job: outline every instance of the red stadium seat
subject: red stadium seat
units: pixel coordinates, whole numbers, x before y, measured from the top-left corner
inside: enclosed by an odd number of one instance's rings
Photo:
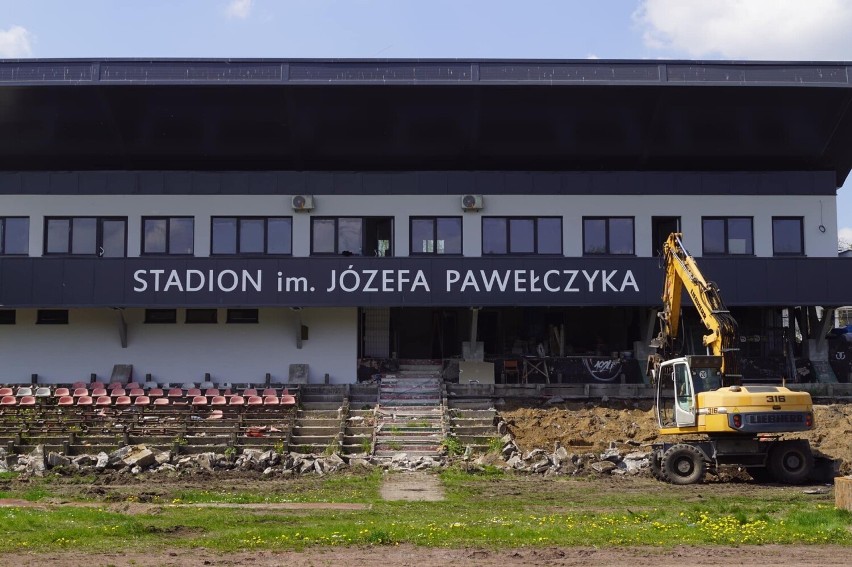
[[[144,396],[145,394],[144,390],[140,388],[135,388],[130,390],[129,395],[131,397],[133,397]]]
[[[93,381],[89,386],[89,388],[93,390],[98,389],[104,388],[105,390],[105,385],[103,382],[99,381]]]
[[[71,387],[72,389],[83,388],[87,388],[87,383],[80,381],[76,382],[74,382]]]
[[[198,388],[190,388],[192,389],[188,389],[186,396],[191,397],[201,396],[201,390]]]
[[[103,396],[107,396],[108,394],[106,389],[104,388],[93,388],[91,394],[92,398],[97,398]]]
[[[150,397],[145,395],[140,395],[136,397],[134,401],[134,405],[139,405],[143,406],[146,405],[150,405],[151,401]]]
[[[58,397],[57,398],[65,396],[71,396],[69,388],[61,387],[56,389],[54,393],[54,397]]]
[[[57,402],[59,406],[70,406],[74,405],[74,399],[72,396],[68,395],[67,396],[63,396],[59,398],[58,402]]]
[[[73,392],[73,397],[89,396],[89,392],[87,388],[75,388]]]
[[[245,405],[245,400],[243,396],[235,395],[231,397],[229,401],[229,405],[234,406],[238,405],[239,406]]]
[[[111,390],[110,394],[111,396],[116,398],[122,396],[126,396],[127,394],[124,388],[116,388],[112,390]]]
[[[266,405],[279,405],[280,401],[277,396],[273,395],[265,395],[263,398],[263,404]]]
[[[204,395],[208,397],[212,397],[219,396],[221,395],[219,389],[217,388],[209,388],[205,390]]]
[[[121,406],[127,406],[132,405],[132,401],[130,397],[128,396],[117,396],[115,399],[114,405]]]
[[[110,406],[112,403],[112,398],[106,395],[102,395],[97,397],[95,404],[97,406]]]
[[[123,388],[123,386],[121,382],[111,382],[107,387],[108,390],[113,390],[121,388]]]
[[[129,390],[141,388],[140,384],[136,382],[129,382],[125,387],[125,389]]]
[[[296,398],[292,395],[290,395],[288,389],[285,388],[282,393],[281,400],[281,405],[296,405]]]
[[[253,396],[249,396],[247,399],[247,405],[262,405],[263,403],[263,398],[260,396],[255,395]]]
[[[31,406],[36,405],[36,398],[31,395],[24,395],[19,400],[19,406]]]
[[[182,389],[180,388],[173,388],[168,391],[167,397],[172,398],[182,398],[184,394]]]
[[[246,398],[250,396],[254,396],[258,395],[257,390],[258,389],[252,388],[247,388],[242,392],[242,396]]]
[[[277,390],[274,388],[268,388],[264,389],[261,395],[265,397],[268,396],[277,396]]]
[[[87,395],[82,395],[78,397],[77,396],[76,405],[81,406],[90,406],[94,404],[94,401],[92,397]]]
[[[210,402],[210,405],[225,405],[227,404],[227,400],[224,396],[218,395],[217,396],[213,396]]]
[[[8,396],[12,396],[13,394],[13,389],[9,387],[4,387],[0,388],[0,397]]]
[[[7,395],[2,397],[2,399],[0,399],[0,406],[13,406],[17,404],[17,401],[15,397],[10,395]]]
[[[162,397],[165,395],[163,389],[159,388],[151,388],[148,393],[148,396],[152,398],[158,397]]]
[[[206,406],[208,403],[207,398],[204,396],[199,395],[195,395],[192,400],[192,405],[195,406]]]
[[[169,398],[165,397],[159,397],[155,399],[154,400],[153,404],[159,406],[167,405],[171,404]]]

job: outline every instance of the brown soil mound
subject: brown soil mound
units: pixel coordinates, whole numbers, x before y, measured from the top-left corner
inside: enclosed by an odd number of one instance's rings
[[[652,405],[648,402],[599,404],[583,403],[562,404],[546,408],[521,408],[501,411],[516,439],[516,444],[524,452],[537,448],[552,450],[557,441],[571,452],[579,453],[604,451],[614,441],[620,450],[631,446],[646,445],[658,440],[657,429]],[[807,438],[816,453],[841,461],[840,474],[852,474],[852,404],[815,405],[815,430],[801,434],[789,434],[791,438]]]

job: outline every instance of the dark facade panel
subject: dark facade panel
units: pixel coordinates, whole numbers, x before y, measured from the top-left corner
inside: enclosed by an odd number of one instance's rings
[[[554,63],[537,64],[531,63],[479,63],[479,81],[522,82],[530,81],[539,82],[615,82],[621,81],[640,82],[660,82],[660,67],[643,62],[629,63],[606,63],[596,64],[587,62],[567,63]]]
[[[170,82],[191,83],[195,82],[214,83],[237,81],[242,83],[280,81],[282,77],[282,63],[271,63],[240,61],[195,61],[190,64],[182,61],[108,61],[100,63],[99,79],[103,82]]]
[[[27,194],[40,195],[63,194],[97,195],[101,194],[236,195],[312,194],[323,195],[397,195],[424,194],[435,195],[477,193],[487,194],[600,195],[835,195],[834,174],[829,171],[805,172],[659,172],[613,171],[546,172],[528,171],[451,171],[359,172],[285,171],[254,172],[154,171],[0,172],[0,194]]]
[[[72,83],[84,81],[91,81],[93,77],[93,63],[89,62],[71,61],[16,61],[0,64],[0,83],[51,83],[55,82]]]
[[[773,64],[766,65],[754,64],[733,65],[706,63],[696,63],[682,64],[670,63],[665,65],[667,81],[674,83],[683,82],[762,83],[807,84],[826,84],[845,85],[848,81],[846,65],[787,65],[781,66]]]
[[[358,82],[376,82],[447,81],[454,82],[471,80],[471,63],[425,62],[378,62],[372,63],[350,62],[294,62],[289,65],[289,81]]]
[[[239,307],[290,306],[295,307],[376,306],[659,306],[664,274],[655,258],[517,258],[293,258],[271,259],[166,258],[99,259],[95,258],[0,258],[0,303],[5,307]],[[845,305],[852,301],[847,282],[852,280],[852,260],[841,258],[790,259],[762,258],[739,259],[704,258],[701,265],[706,277],[718,284],[727,306]]]

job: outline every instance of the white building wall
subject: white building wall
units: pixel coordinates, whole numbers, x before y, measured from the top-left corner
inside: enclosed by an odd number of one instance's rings
[[[290,206],[290,195],[49,195],[0,195],[0,210],[4,216],[30,216],[30,256],[42,256],[45,216],[128,216],[128,256],[139,256],[142,216],[193,216],[195,220],[195,256],[208,256],[210,251],[210,216],[293,216],[293,256],[310,256],[310,217],[315,216],[393,216],[395,220],[395,256],[407,256],[409,251],[409,216],[463,216],[463,251],[465,256],[479,256],[481,252],[481,216],[563,216],[563,251],[566,256],[582,256],[582,217],[587,216],[635,216],[636,256],[652,256],[651,221],[654,216],[681,216],[685,244],[694,255],[701,256],[701,218],[707,216],[753,216],[755,256],[772,257],[772,216],[804,216],[805,250],[808,257],[833,257],[837,255],[836,198],[824,196],[720,195],[484,195],[485,207],[480,213],[462,213],[459,195],[319,195],[315,197],[315,209],[310,213],[294,213]]]
[[[128,338],[127,348],[121,348],[117,313],[110,309],[70,309],[68,325],[36,325],[36,309],[18,309],[16,325],[0,325],[0,383],[29,382],[31,374],[38,373],[40,383],[88,381],[90,373],[96,373],[99,379],[108,380],[114,364],[133,364],[134,379],[142,380],[149,372],[157,382],[177,383],[202,381],[206,371],[216,383],[263,383],[266,373],[271,373],[273,382],[287,382],[289,363],[308,363],[310,383],[323,383],[325,373],[329,374],[331,383],[351,383],[356,381],[357,353],[357,308],[311,308],[297,312],[284,308],[260,308],[258,324],[225,324],[226,309],[219,309],[218,324],[185,324],[185,309],[178,309],[178,324],[144,324],[144,309],[128,309],[124,312]],[[299,350],[296,345],[300,315],[302,324],[309,328],[309,338]]]

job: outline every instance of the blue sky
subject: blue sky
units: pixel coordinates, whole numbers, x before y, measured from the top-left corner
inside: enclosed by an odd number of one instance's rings
[[[785,60],[852,60],[852,2],[843,0],[452,0],[0,0],[0,57],[307,57],[330,58],[655,58]],[[838,193],[838,219],[842,237],[852,242],[852,182]]]

